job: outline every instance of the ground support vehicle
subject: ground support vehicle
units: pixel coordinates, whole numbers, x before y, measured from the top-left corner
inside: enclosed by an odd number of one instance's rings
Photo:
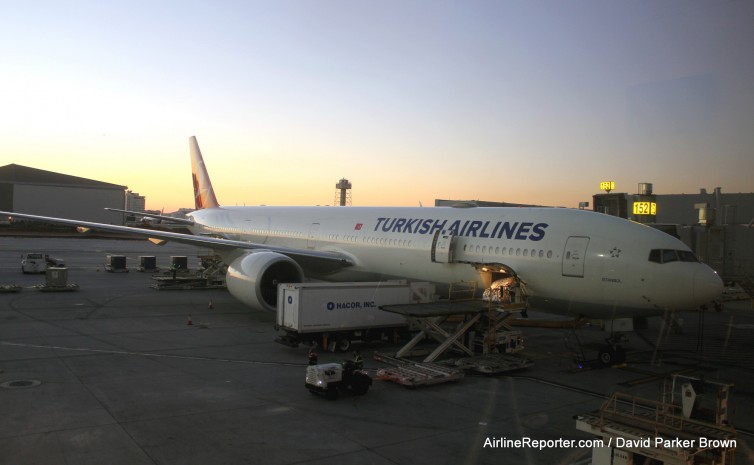
[[[340,390],[347,390],[357,395],[364,395],[372,384],[372,379],[364,370],[360,369],[359,364],[351,360],[347,360],[342,363],[330,363],[307,366],[305,387],[313,394],[323,394],[328,400],[336,400]]]
[[[45,273],[49,267],[56,267],[61,268],[66,266],[63,260],[52,257],[46,254],[38,253],[27,253],[22,254],[21,269],[23,274],[32,273]]]
[[[435,289],[432,284],[423,282],[384,281],[379,282],[325,283],[301,283],[279,284],[278,289],[278,298],[276,328],[284,332],[275,341],[294,347],[302,343],[310,344],[314,342],[325,350],[347,352],[354,341],[391,340],[398,334],[408,332],[409,322],[401,315],[383,311],[379,308],[384,305],[428,302],[434,298]]]

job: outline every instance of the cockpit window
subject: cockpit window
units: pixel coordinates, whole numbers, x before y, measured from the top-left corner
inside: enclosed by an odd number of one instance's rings
[[[662,250],[662,263],[667,263],[678,260],[678,258],[677,254],[675,250],[671,250],[665,249],[666,250]]]
[[[684,262],[699,262],[699,260],[695,255],[695,254],[689,251],[678,251],[679,259]]]
[[[669,263],[674,261],[691,262],[699,262],[698,258],[690,251],[666,249],[654,249],[650,251],[649,257],[649,261],[662,264],[665,263]]]

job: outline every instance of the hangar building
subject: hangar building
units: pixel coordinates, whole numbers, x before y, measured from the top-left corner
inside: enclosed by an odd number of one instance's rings
[[[89,221],[110,224],[123,224],[122,214],[103,210],[106,207],[123,209],[124,205],[126,186],[117,185],[28,167],[16,164],[12,164],[0,167],[0,210]]]

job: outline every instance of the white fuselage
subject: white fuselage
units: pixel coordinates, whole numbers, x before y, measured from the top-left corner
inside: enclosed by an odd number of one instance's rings
[[[668,260],[664,263],[649,260],[653,251],[683,251],[688,259],[689,249],[679,240],[655,229],[619,218],[587,211],[550,208],[449,208],[367,207],[221,207],[198,210],[190,215],[195,222],[192,233],[270,245],[339,253],[350,258],[354,266],[323,272],[314,268],[304,269],[306,276],[333,281],[358,281],[402,278],[410,280],[429,281],[442,285],[462,281],[473,281],[488,287],[490,276],[486,271],[501,267],[514,271],[525,284],[531,306],[561,313],[607,318],[656,314],[668,309],[694,309],[716,298],[722,290],[721,279],[708,266],[693,260]],[[239,249],[224,256],[227,261],[250,252]]]

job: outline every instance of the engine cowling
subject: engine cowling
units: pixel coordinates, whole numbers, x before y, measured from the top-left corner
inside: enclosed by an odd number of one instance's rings
[[[287,256],[274,252],[252,252],[236,259],[229,265],[226,277],[227,288],[232,295],[243,303],[253,308],[266,310],[275,312],[277,308],[277,283],[289,283],[302,282],[304,278],[303,270],[296,262]]]

